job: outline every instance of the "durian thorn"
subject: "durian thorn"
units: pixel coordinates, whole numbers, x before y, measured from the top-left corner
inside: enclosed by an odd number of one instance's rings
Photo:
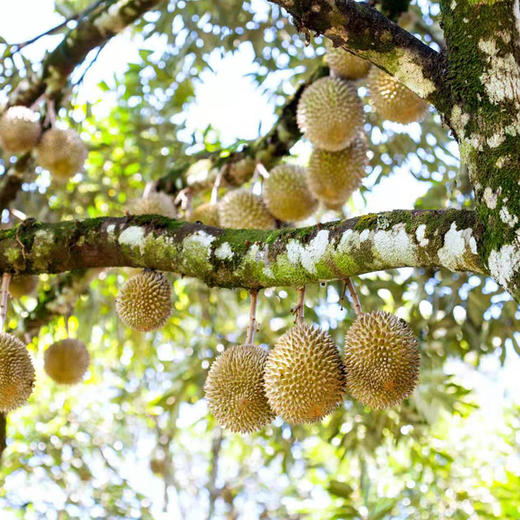
[[[218,201],[219,196],[218,193],[222,183],[222,181],[226,167],[226,164],[219,169],[219,170],[216,176],[215,181],[212,188],[210,199],[210,203],[215,205]]]
[[[305,296],[305,293],[306,289],[304,285],[303,287],[299,288],[298,291],[298,298],[297,309],[296,322],[298,323],[302,323],[304,319]]]
[[[246,344],[250,345],[253,344],[256,327],[256,311],[257,305],[258,289],[252,289],[250,292],[250,299],[251,303],[250,307],[249,322],[247,331]]]
[[[9,273],[3,273],[2,280],[0,296],[0,331],[4,332],[5,325],[7,313],[7,309],[9,292],[9,287],[11,276]]]
[[[363,313],[359,297],[354,285],[351,279],[347,278],[346,280],[345,278],[345,287],[348,288],[348,292],[349,292],[356,315],[360,315]]]

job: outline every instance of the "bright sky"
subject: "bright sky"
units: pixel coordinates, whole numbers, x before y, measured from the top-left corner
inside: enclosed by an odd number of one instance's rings
[[[189,129],[205,128],[209,124],[220,130],[223,141],[230,143],[238,138],[249,139],[257,137],[260,124],[263,131],[267,131],[274,121],[273,108],[269,101],[257,91],[253,84],[245,75],[254,70],[251,53],[245,48],[231,57],[221,60],[215,59],[212,64],[215,71],[202,73],[196,93],[197,102],[188,108]],[[453,371],[463,377],[465,382],[477,388],[483,407],[480,418],[498,414],[504,399],[510,400],[513,390],[518,390],[517,375],[520,371],[520,358],[513,352],[509,352],[505,368],[500,368],[497,358],[491,356],[483,358],[482,367],[478,373],[460,362],[452,365]],[[82,100],[99,104],[96,108],[103,113],[115,100],[95,87],[101,79],[109,83],[114,74],[119,74],[124,71],[127,63],[138,58],[136,44],[124,33],[110,41],[102,51],[97,61],[87,74],[81,89]],[[53,14],[53,0],[18,0],[3,7],[0,23],[0,36],[11,42],[20,42],[30,38],[61,22],[61,18]],[[368,197],[368,204],[364,211],[379,211],[400,208],[412,208],[414,201],[426,191],[427,185],[416,181],[403,167],[397,174],[384,180]],[[41,59],[45,51],[53,49],[61,37],[48,37],[27,48],[24,54],[32,59]],[[160,494],[155,479],[139,483],[150,496],[159,495],[157,504],[161,504]],[[355,196],[354,200],[357,207],[361,207],[361,199]],[[305,145],[297,149],[305,154]],[[162,518],[159,510],[156,518]]]

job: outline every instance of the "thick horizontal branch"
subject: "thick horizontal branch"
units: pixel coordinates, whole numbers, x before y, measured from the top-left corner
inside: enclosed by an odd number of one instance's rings
[[[18,273],[56,273],[80,268],[126,266],[151,268],[199,278],[211,286],[257,288],[273,286],[300,286],[306,283],[338,279],[378,270],[402,267],[446,268],[455,271],[487,272],[477,255],[481,232],[474,212],[461,210],[415,211],[397,210],[303,228],[266,231],[221,229],[151,215],[121,218],[107,217],[51,224],[25,221],[16,228],[0,231],[0,271]]]
[[[302,136],[296,120],[296,113],[298,102],[305,88],[310,84],[329,73],[328,67],[321,65],[314,70],[305,81],[300,84],[296,91],[279,110],[278,118],[269,132],[256,140],[246,143],[240,151],[230,155],[219,152],[210,153],[204,152],[186,158],[186,164],[171,171],[157,182],[157,190],[173,194],[184,188],[189,188],[194,191],[209,187],[215,181],[217,169],[223,167],[223,184],[237,185],[237,181],[230,174],[232,164],[245,159],[252,159],[263,164],[269,170],[278,160],[287,155],[292,147]],[[208,167],[202,174],[189,178],[189,166],[202,159],[209,159]]]
[[[90,51],[105,44],[108,40],[131,24],[145,13],[158,5],[163,0],[113,0],[108,2],[101,8],[93,11],[79,22],[77,26],[66,35],[63,40],[44,60],[41,71],[35,78],[29,81],[23,81],[14,89],[9,98],[9,105],[24,105],[28,106],[34,103],[41,95],[45,94],[51,98],[60,97],[71,73],[75,67],[81,64]]]
[[[313,31],[332,40],[336,46],[340,46],[364,58],[395,76],[410,89],[439,108],[443,107],[446,102],[443,92],[443,61],[438,53],[407,31],[385,17],[378,11],[367,4],[350,0],[270,0],[286,9],[293,17],[298,30]]]

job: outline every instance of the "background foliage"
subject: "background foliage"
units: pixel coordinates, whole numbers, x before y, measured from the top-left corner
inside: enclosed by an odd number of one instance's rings
[[[246,291],[209,289],[198,281],[172,278],[176,311],[166,327],[155,333],[139,334],[124,328],[114,313],[114,296],[130,272],[122,269],[41,278],[38,294],[12,301],[8,327],[21,333],[37,331],[29,347],[37,361],[38,384],[29,404],[8,416],[8,446],[2,457],[0,507],[11,518],[37,519],[160,518],[163,507],[169,518],[349,519],[520,518],[519,398],[509,392],[515,382],[510,376],[520,353],[517,306],[492,281],[473,275],[407,269],[366,275],[358,282],[365,310],[383,309],[408,319],[421,341],[422,371],[420,387],[404,405],[385,412],[372,412],[349,400],[320,425],[291,427],[278,421],[257,435],[242,437],[221,432],[207,412],[201,389],[211,361],[226,347],[244,338],[249,299]],[[323,41],[317,37],[308,45],[278,8],[263,0],[182,0],[166,2],[162,10],[147,14],[131,31],[140,52],[121,74],[112,75],[101,51],[98,58],[99,101],[86,102],[81,89],[89,78],[88,63],[96,58],[95,51],[72,77],[73,86],[58,116],[80,130],[90,149],[87,169],[64,184],[51,183],[47,172],[38,170],[24,185],[13,206],[29,216],[48,221],[122,214],[128,201],[140,196],[147,182],[158,179],[186,163],[186,156],[197,152],[232,149],[245,137],[237,126],[233,140],[223,139],[219,127],[194,128],[186,115],[195,105],[205,74],[231,53],[253,57],[255,66],[249,80],[264,94],[273,112],[323,60]],[[423,123],[405,126],[381,122],[366,104],[366,132],[370,136],[371,161],[361,193],[344,208],[345,214],[361,214],[371,207],[371,193],[389,177],[399,191],[412,184],[424,194],[414,202],[414,208],[472,207],[472,195],[453,142],[432,110]],[[57,387],[42,371],[43,351],[48,344],[65,336],[65,317],[71,311],[70,332],[88,343],[93,363],[83,384],[69,388]],[[306,317],[330,330],[340,346],[354,315],[339,304],[340,284],[309,287]],[[291,323],[295,292],[281,288],[265,290],[260,297],[258,341],[270,346]],[[4,41],[0,66],[0,87],[3,96],[40,66]],[[405,26],[433,46],[442,45],[437,25],[438,3],[419,0],[411,4]],[[74,281],[72,293],[59,302],[52,320],[38,322],[37,309],[61,284]],[[66,18],[88,7],[89,1],[56,1],[55,10]],[[302,142],[294,147],[292,160],[304,164],[311,148]],[[151,475],[150,458],[166,459],[165,475]],[[10,158],[2,158],[0,173],[5,173]],[[319,219],[338,218],[324,212]],[[203,192],[194,203],[210,197]]]

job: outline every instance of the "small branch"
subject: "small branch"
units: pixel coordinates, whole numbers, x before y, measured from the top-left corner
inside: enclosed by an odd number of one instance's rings
[[[363,313],[361,305],[358,294],[352,280],[349,278],[345,280],[345,286],[348,290],[351,299],[356,315],[360,316]]]
[[[407,31],[388,19],[368,4],[351,0],[269,0],[283,7],[293,16],[295,25],[299,31],[313,31],[330,39],[336,46],[340,46],[369,61],[393,75],[418,95],[436,106],[443,106],[446,102],[446,97],[442,92],[444,80],[442,70],[443,65],[441,55]]]
[[[258,290],[250,290],[250,297],[251,303],[250,307],[249,320],[246,339],[245,343],[249,345],[253,344],[254,340],[254,337],[256,329],[256,312],[257,306]]]
[[[22,81],[12,92],[8,100],[8,105],[21,105],[30,106],[44,93],[50,98],[59,99],[63,94],[63,90],[66,86],[69,76],[76,67],[83,62],[85,58],[91,50],[103,45],[119,32],[139,18],[146,12],[156,7],[163,0],[128,0],[123,2],[107,2],[107,8],[103,10],[98,9],[88,10],[88,14],[81,19],[76,27],[65,35],[61,43],[51,52],[47,56],[42,64],[41,73],[34,79],[30,81]],[[116,5],[120,9],[112,9]]]
[[[205,151],[187,158],[186,165],[176,168],[158,181],[157,189],[169,193],[177,193],[188,186],[194,192],[210,188],[214,185],[216,177],[212,168],[208,168],[206,178],[197,177],[194,181],[187,178],[186,174],[190,165],[202,159],[210,159],[219,172],[224,165],[222,172],[221,186],[231,185],[236,186],[236,181],[229,176],[231,164],[247,158],[263,163],[268,168],[274,166],[278,160],[287,155],[292,146],[300,139],[302,135],[298,127],[296,119],[296,111],[299,99],[306,86],[329,73],[328,67],[319,66],[312,73],[298,88],[279,111],[278,119],[270,131],[264,136],[254,141],[247,143],[241,151],[223,157],[222,150],[211,154]]]

